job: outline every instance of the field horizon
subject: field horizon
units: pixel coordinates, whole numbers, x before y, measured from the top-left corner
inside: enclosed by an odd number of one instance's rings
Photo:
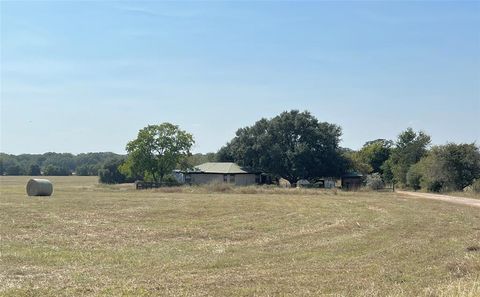
[[[396,193],[350,192],[317,190],[304,192],[293,189],[267,193],[232,192],[220,193],[148,190],[137,191],[128,185],[117,186],[99,185],[96,177],[48,177],[55,184],[53,197],[28,197],[24,189],[29,176],[13,177],[0,177],[1,238],[0,261],[0,296],[168,296],[471,296],[480,296],[480,212],[475,208],[436,201],[408,198]]]

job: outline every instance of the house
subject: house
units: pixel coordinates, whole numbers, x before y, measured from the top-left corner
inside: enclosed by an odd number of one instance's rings
[[[185,183],[192,184],[205,184],[214,182],[223,183],[228,183],[240,186],[244,186],[258,184],[261,182],[261,176],[260,172],[251,171],[234,163],[226,162],[209,162],[196,166],[195,166],[193,170],[189,170],[184,173]]]
[[[363,175],[360,173],[356,172],[353,172],[342,175],[341,179],[341,183],[342,189],[349,190],[357,190],[362,186],[363,180]]]

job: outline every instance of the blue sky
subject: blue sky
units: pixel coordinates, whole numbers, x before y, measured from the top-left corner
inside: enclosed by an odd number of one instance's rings
[[[231,139],[238,128],[250,125],[262,117],[271,117],[290,109],[310,110],[319,120],[338,124],[343,128],[342,146],[357,149],[367,141],[379,138],[393,139],[407,127],[426,131],[436,144],[479,141],[480,133],[480,2],[400,2],[384,1],[360,2],[177,2],[99,1],[11,2],[1,1],[1,136],[0,151],[17,154],[22,153],[111,151],[123,154],[125,146],[143,126],[169,121],[192,133],[196,139],[195,152],[214,152]]]

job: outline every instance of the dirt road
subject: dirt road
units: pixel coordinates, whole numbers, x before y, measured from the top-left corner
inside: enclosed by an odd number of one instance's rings
[[[460,197],[444,195],[417,192],[401,191],[396,191],[396,193],[408,195],[423,198],[443,201],[451,203],[467,205],[480,208],[480,200],[478,199]]]

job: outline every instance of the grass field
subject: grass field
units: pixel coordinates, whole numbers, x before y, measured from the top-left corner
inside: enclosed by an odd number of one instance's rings
[[[52,177],[55,189],[53,197],[26,197],[25,187],[28,177],[0,177],[0,295],[7,296],[309,296],[480,296],[480,213],[478,209],[435,201],[407,198],[395,193],[350,193],[313,190],[265,190],[246,189],[224,193],[211,193],[201,188],[135,191],[131,186],[104,186],[96,184],[96,178],[82,177]]]

